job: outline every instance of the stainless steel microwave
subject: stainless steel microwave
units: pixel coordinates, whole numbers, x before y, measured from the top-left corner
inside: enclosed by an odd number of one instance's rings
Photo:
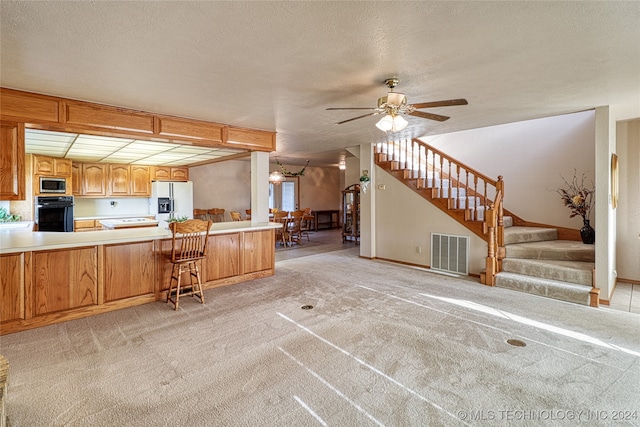
[[[66,179],[64,178],[40,177],[40,193],[59,193],[63,194],[66,193]]]

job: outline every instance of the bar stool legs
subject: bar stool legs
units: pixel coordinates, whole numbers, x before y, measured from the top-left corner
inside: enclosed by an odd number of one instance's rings
[[[173,264],[169,290],[167,294],[167,303],[171,301],[174,305],[174,310],[178,310],[180,294],[186,295],[198,296],[202,304],[205,303],[200,274],[196,260],[186,262]],[[189,273],[189,285],[181,286],[182,275],[185,271]],[[175,299],[172,298],[172,292],[174,288],[175,283]]]

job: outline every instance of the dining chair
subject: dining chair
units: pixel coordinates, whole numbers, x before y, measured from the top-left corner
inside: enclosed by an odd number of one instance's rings
[[[307,237],[308,243],[310,240],[309,233],[313,228],[312,229],[314,219],[314,215],[304,214],[301,221],[300,232],[300,239],[305,236]]]
[[[218,208],[208,209],[208,215],[210,220],[215,223],[220,222],[224,222],[225,210],[226,209]]]
[[[301,244],[301,225],[302,219],[304,215],[304,211],[300,210],[296,211],[290,212],[290,217],[294,220],[289,224],[290,242],[295,243]]]
[[[212,224],[210,220],[205,221],[198,219],[192,219],[184,222],[173,222],[168,225],[172,233],[172,248],[170,254],[168,254],[169,260],[172,264],[172,270],[169,288],[167,295],[167,303],[171,301],[174,305],[174,310],[178,310],[180,296],[187,295],[198,296],[202,304],[205,304],[200,273],[198,265],[206,256],[208,236],[208,232]],[[189,285],[185,285],[182,290],[182,277],[183,273],[189,273]]]
[[[206,209],[194,209],[193,212],[193,218],[195,219],[208,220],[207,215],[208,214]]]
[[[290,235],[289,230],[291,219],[289,216],[289,212],[285,211],[278,211],[273,214],[273,221],[282,224],[282,227],[275,229],[275,240],[277,245],[280,241],[285,247],[290,245]]]
[[[241,212],[234,211],[230,211],[230,216],[232,221],[242,221],[242,217],[240,213]]]
[[[248,220],[251,219],[251,209],[246,209],[245,211],[246,215],[246,218],[244,218]]]

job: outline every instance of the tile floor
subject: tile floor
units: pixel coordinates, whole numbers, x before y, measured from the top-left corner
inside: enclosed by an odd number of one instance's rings
[[[295,245],[290,248],[285,248],[280,245],[276,246],[276,261],[280,261],[327,252],[350,248],[356,246],[354,242],[342,242],[341,229],[332,229],[309,233],[311,234],[308,242],[305,238],[302,245]],[[640,314],[640,284],[618,283],[613,296],[610,301],[610,305],[601,305],[601,307],[617,310]]]
[[[611,298],[609,308],[619,310],[640,314],[640,284],[634,284],[618,282],[615,289],[613,297]]]

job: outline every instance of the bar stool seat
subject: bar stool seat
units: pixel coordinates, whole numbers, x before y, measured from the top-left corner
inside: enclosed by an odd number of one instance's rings
[[[172,248],[169,258],[171,263],[173,264],[169,288],[167,295],[167,303],[172,301],[175,310],[178,310],[180,296],[187,295],[198,296],[202,304],[205,304],[200,273],[198,266],[199,262],[206,257],[207,244],[208,238],[208,232],[212,224],[210,220],[205,221],[198,219],[194,219],[183,222],[173,222],[168,225],[172,233]],[[181,282],[183,273],[189,273],[189,284],[183,287]]]

